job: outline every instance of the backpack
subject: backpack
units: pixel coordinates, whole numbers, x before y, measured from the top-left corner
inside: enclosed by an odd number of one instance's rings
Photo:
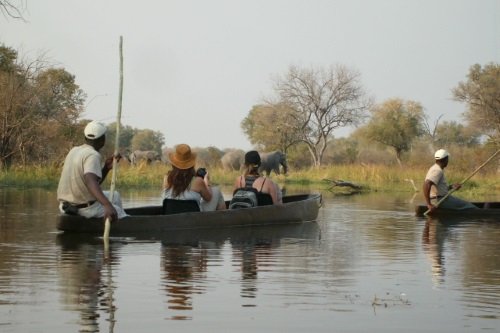
[[[235,190],[233,197],[230,202],[229,209],[235,209],[244,208],[257,207],[258,203],[257,196],[258,192],[255,188],[247,187],[242,187],[244,188],[239,188]]]

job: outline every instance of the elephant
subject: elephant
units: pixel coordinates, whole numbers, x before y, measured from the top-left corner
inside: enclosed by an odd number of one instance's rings
[[[280,165],[284,166],[283,167],[283,172],[286,176],[288,167],[287,164],[286,157],[284,153],[280,151],[274,151],[272,152],[260,153],[261,159],[261,165],[259,168],[260,173],[266,172],[267,176],[271,176],[270,175],[273,170],[278,176],[280,173]]]
[[[136,150],[131,153],[129,157],[132,165],[135,166],[140,162],[145,160],[147,164],[151,163],[153,161],[160,161],[161,157],[158,152],[154,151],[148,151]]]
[[[230,151],[232,152],[228,152],[222,156],[221,160],[222,166],[224,170],[230,170],[232,171],[237,170],[241,170],[243,166],[244,158],[244,153],[240,151]]]

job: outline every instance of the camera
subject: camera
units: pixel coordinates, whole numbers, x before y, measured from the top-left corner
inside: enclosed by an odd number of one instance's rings
[[[62,208],[65,213],[65,214],[72,215],[78,215],[78,208],[69,204],[68,202],[63,202],[62,207]]]
[[[196,176],[203,178],[204,178],[207,173],[207,172],[205,168],[199,168],[196,173]]]

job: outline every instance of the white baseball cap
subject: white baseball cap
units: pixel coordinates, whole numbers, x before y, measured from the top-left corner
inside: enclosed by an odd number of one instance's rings
[[[96,121],[91,121],[85,128],[84,133],[86,138],[91,139],[93,140],[98,138],[105,134],[107,129],[107,126],[100,122]]]
[[[439,149],[439,150],[435,152],[435,158],[436,160],[440,160],[445,158],[451,155],[447,152],[447,151],[443,149]]]

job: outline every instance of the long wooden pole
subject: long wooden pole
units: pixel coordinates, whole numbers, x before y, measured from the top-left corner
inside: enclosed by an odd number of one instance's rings
[[[487,164],[497,155],[500,153],[500,149],[498,150],[497,150],[495,154],[492,156],[485,162],[479,167],[471,174],[460,183],[462,185],[466,182],[480,170]],[[450,196],[455,190],[453,187],[442,199],[437,202],[435,206],[436,208]],[[427,210],[424,214],[425,215],[427,215],[430,211],[431,210]]]
[[[115,142],[115,146],[114,155],[115,157],[113,161],[112,178],[110,192],[110,197],[109,199],[112,203],[116,186],[117,170],[117,156],[119,152],[119,143],[121,122],[122,104],[123,82],[123,39],[120,35],[119,53],[120,57],[120,74],[119,93],[118,108],[116,124]],[[110,221],[108,217],[105,222],[105,226],[103,238],[107,241],[109,237],[110,227]]]

